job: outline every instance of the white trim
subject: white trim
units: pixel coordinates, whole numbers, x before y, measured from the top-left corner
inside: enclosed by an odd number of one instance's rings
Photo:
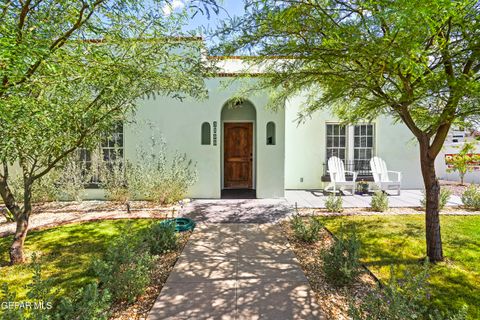
[[[256,153],[257,155],[256,148],[257,145],[256,140],[256,120],[221,120],[221,138],[220,136],[221,142],[220,152],[221,162],[221,190],[225,189],[224,182],[224,123],[253,123],[252,130],[252,170],[252,189],[256,191],[256,176],[257,160]]]

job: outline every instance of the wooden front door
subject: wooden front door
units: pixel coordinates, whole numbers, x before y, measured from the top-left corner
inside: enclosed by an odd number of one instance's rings
[[[253,185],[252,181],[253,167],[253,123],[224,123],[224,187],[232,189],[241,189],[245,188],[252,189]]]

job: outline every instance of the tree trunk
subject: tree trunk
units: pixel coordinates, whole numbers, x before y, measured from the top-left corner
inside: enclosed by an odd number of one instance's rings
[[[435,158],[430,157],[428,152],[429,150],[428,144],[420,143],[421,168],[425,187],[426,207],[425,225],[426,229],[426,235],[427,255],[430,262],[436,262],[443,261],[443,253],[440,226],[439,212],[440,212],[439,204],[440,190],[440,185],[435,172]]]
[[[17,224],[16,230],[12,244],[10,248],[10,265],[20,264],[25,262],[24,251],[24,243],[27,235],[28,229],[29,219],[32,209],[31,199],[32,197],[32,183],[30,179],[24,178],[24,196],[23,203],[24,201],[23,209],[18,211],[15,216]]]
[[[25,239],[27,235],[28,229],[28,221],[29,213],[23,212],[16,218],[17,222],[16,231],[14,237],[13,242],[10,248],[10,262],[12,265],[16,264],[20,264],[25,261],[24,252],[24,245]]]

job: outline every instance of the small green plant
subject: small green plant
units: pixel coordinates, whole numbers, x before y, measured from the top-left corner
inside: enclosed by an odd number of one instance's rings
[[[428,273],[428,263],[425,261],[425,266],[421,272],[415,275],[411,273],[406,272],[402,279],[396,279],[393,266],[391,270],[390,280],[382,287],[378,286],[363,299],[360,304],[356,304],[351,300],[349,307],[349,315],[354,320],[448,320],[465,320],[467,309],[463,307],[460,312],[453,314],[444,314],[434,308],[429,300]]]
[[[480,186],[470,185],[464,192],[461,197],[463,205],[468,209],[473,210],[480,210]]]
[[[93,282],[80,289],[71,297],[62,297],[55,309],[54,315],[54,319],[102,320],[108,319],[109,315],[108,310],[110,306],[110,301],[111,297],[108,290],[99,290],[98,285],[94,282]]]
[[[452,194],[452,192],[448,189],[442,188],[440,189],[439,200],[439,210],[443,210],[448,202],[449,199]],[[422,208],[425,209],[426,207],[426,196],[424,191],[423,193],[423,197],[420,201]]]
[[[372,210],[378,212],[384,212],[388,210],[389,208],[389,202],[387,194],[381,191],[376,191],[372,197],[370,205]]]
[[[352,283],[357,278],[361,271],[361,265],[359,260],[360,248],[360,242],[357,236],[355,228],[354,228],[347,234],[345,234],[343,226],[340,231],[340,235],[329,248],[322,253],[323,268],[327,281],[336,286],[340,287],[348,285]]]
[[[130,303],[134,301],[139,295],[143,293],[150,280],[150,271],[153,265],[153,259],[149,252],[148,248],[136,237],[132,236],[130,228],[126,228],[114,244],[108,248],[103,259],[94,260],[91,268],[95,276],[99,277],[101,288],[107,290],[111,293],[113,301],[117,302],[124,301]]]
[[[360,180],[357,184],[357,191],[362,193],[364,194],[368,193],[369,189],[369,183],[363,180]]]
[[[343,211],[343,201],[342,197],[338,196],[331,194],[333,195],[329,195],[325,201],[325,206],[328,212],[337,213],[339,213]]]
[[[155,255],[162,254],[173,251],[177,248],[178,244],[178,239],[176,229],[176,224],[174,220],[167,220],[164,222],[156,223],[155,222],[147,232],[147,239],[150,248],[150,252]]]
[[[320,231],[323,227],[322,223],[314,217],[310,217],[307,222],[300,216],[297,214],[291,218],[290,223],[294,233],[295,237],[300,241],[308,243],[312,243],[318,240]]]

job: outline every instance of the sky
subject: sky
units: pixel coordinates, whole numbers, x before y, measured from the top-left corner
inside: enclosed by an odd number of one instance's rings
[[[202,27],[209,29],[214,29],[218,25],[220,21],[229,17],[237,15],[242,15],[244,12],[244,4],[243,0],[221,0],[217,2],[220,8],[219,14],[217,14],[210,10],[210,18],[205,14],[198,13],[194,17],[190,19],[189,23],[185,26],[184,31],[194,31]],[[174,11],[178,11],[184,9],[188,4],[192,0],[172,0],[170,6],[165,6],[163,9],[165,14],[170,14]],[[208,42],[210,41],[207,37],[206,40]]]

